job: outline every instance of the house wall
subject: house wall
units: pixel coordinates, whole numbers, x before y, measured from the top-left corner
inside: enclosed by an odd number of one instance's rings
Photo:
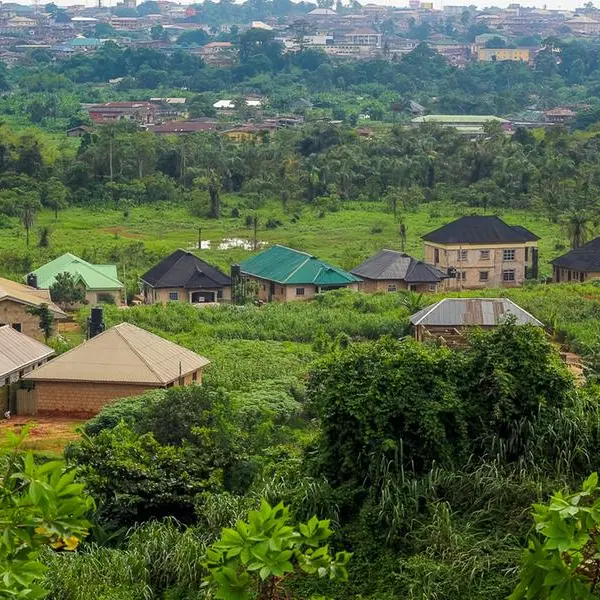
[[[526,278],[526,267],[532,268],[532,248],[537,248],[537,242],[529,242],[524,244],[480,245],[444,245],[425,242],[425,261],[445,271],[451,266],[457,269],[457,279],[447,279],[442,283],[443,289],[478,289],[490,287],[513,287],[520,286]],[[514,270],[514,281],[505,281],[503,275],[504,270]],[[515,250],[514,260],[504,260],[504,250]],[[489,251],[489,258],[482,258],[481,251]],[[480,272],[488,272],[487,280],[481,279]],[[465,273],[464,279],[458,278],[458,272]],[[466,260],[461,255],[461,251],[466,251]],[[436,262],[436,248],[439,252]],[[528,256],[526,260],[526,247]]]
[[[121,305],[122,301],[121,290],[95,290],[91,291],[87,290],[86,289],[85,298],[88,304],[97,304],[101,302],[100,298],[107,296],[112,297],[116,305]]]
[[[274,292],[270,298],[271,281],[256,277],[250,276],[245,276],[247,280],[256,282],[259,286],[258,293],[258,299],[264,302],[274,301],[275,302],[285,302],[309,300],[313,299],[319,290],[317,286],[309,284],[282,285],[278,283],[274,283]],[[358,291],[359,287],[357,282],[344,287],[353,291]],[[303,289],[305,294],[297,294],[297,289]]]
[[[22,333],[40,341],[44,341],[44,336],[39,327],[39,317],[27,313],[27,306],[9,299],[0,300],[0,325],[7,324],[14,326],[14,324],[20,324]]]
[[[580,282],[592,280],[600,277],[600,272],[588,272],[576,271],[571,269],[559,268],[555,266],[553,269],[553,280],[555,283],[566,282]]]
[[[185,303],[190,302],[191,292],[204,291],[211,291],[217,293],[217,288],[201,288],[192,290],[188,290],[183,288],[168,288],[154,289],[147,285],[146,303],[150,304],[159,303],[166,303],[172,301],[169,298],[170,293],[178,292],[178,302]],[[229,303],[231,300],[231,286],[225,286],[221,288],[223,293],[223,298],[218,300],[219,303]]]
[[[359,291],[366,293],[391,292],[408,289],[407,283],[403,280],[396,279],[382,280],[373,280],[363,278],[363,281],[359,285]],[[418,284],[413,284],[412,290],[419,293],[432,292],[436,291],[437,287],[437,284],[420,283]],[[432,284],[433,289],[429,288]],[[395,289],[390,288],[395,287]]]
[[[95,415],[107,404],[117,399],[141,395],[147,391],[161,387],[157,386],[131,384],[111,383],[66,382],[56,381],[35,381],[35,390],[38,414],[66,414],[86,417]],[[175,381],[175,385],[189,385],[193,383],[202,384],[202,373],[199,369],[196,373],[197,379],[194,383],[192,373],[185,375],[181,383]]]

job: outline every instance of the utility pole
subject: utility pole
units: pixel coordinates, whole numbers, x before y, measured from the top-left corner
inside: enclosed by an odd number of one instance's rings
[[[254,232],[253,247],[254,251],[256,251],[258,246],[257,234],[258,222],[258,217],[255,213],[254,218]]]
[[[198,249],[202,249],[202,227],[199,227],[198,230]]]

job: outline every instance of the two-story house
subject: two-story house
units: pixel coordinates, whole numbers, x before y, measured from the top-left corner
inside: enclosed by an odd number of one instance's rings
[[[425,261],[447,272],[449,278],[443,281],[446,289],[497,287],[512,287],[521,285],[525,279],[534,279],[538,277],[538,236],[520,225],[510,226],[496,216],[474,216],[464,216],[423,236],[425,247]]]

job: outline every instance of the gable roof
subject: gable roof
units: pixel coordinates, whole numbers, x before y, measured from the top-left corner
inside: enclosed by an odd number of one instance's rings
[[[34,339],[22,333],[17,331],[8,325],[0,326],[0,379],[38,362],[55,354],[53,349]]]
[[[66,381],[112,383],[137,384],[153,386],[163,386],[176,380],[209,364],[209,360],[187,349],[129,323],[121,323],[90,339],[30,373],[26,378],[38,381]]]
[[[409,321],[414,325],[449,326],[459,327],[464,326],[493,326],[501,324],[509,314],[515,316],[517,325],[530,324],[537,326],[543,326],[543,324],[529,313],[507,298],[446,298],[421,310],[411,316]]]
[[[54,284],[56,275],[60,273],[68,272],[78,281],[82,282],[88,290],[121,289],[125,286],[117,279],[117,269],[116,265],[93,265],[82,259],[69,253],[66,253],[33,271],[32,274],[37,276],[38,287],[42,289],[48,289]]]
[[[558,267],[586,272],[600,272],[600,237],[598,237],[580,247],[576,248],[565,254],[551,261],[550,264]]]
[[[178,249],[147,272],[140,279],[154,288],[179,288],[190,289],[223,287],[231,285],[231,278],[218,269],[203,261],[190,252]]]
[[[240,264],[241,271],[247,274],[286,285],[303,284],[313,284],[319,286],[342,286],[361,281],[360,278],[339,268],[320,260],[309,254],[280,245],[275,245],[259,254],[250,258]]]
[[[0,301],[5,300],[11,300],[25,305],[38,307],[43,304],[47,304],[54,317],[60,319],[66,317],[65,313],[56,305],[52,301],[48,290],[37,289],[5,278],[0,278]]]
[[[392,250],[384,249],[358,266],[351,270],[352,273],[363,278],[377,280],[402,280],[408,283],[437,283],[448,276],[438,268],[418,260],[405,253]]]
[[[474,244],[487,243],[491,244],[522,243],[541,239],[525,228],[519,225],[513,226],[508,225],[497,216],[470,215],[464,216],[433,231],[423,236],[422,240],[444,244]]]

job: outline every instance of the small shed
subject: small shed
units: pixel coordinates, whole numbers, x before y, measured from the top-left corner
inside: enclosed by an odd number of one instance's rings
[[[464,343],[464,334],[466,330],[476,327],[488,329],[501,325],[509,316],[513,316],[518,325],[529,324],[540,327],[544,326],[539,320],[507,298],[446,298],[421,310],[411,316],[410,321],[413,326],[414,337],[419,341],[432,340],[438,340],[451,345],[459,345]]]

